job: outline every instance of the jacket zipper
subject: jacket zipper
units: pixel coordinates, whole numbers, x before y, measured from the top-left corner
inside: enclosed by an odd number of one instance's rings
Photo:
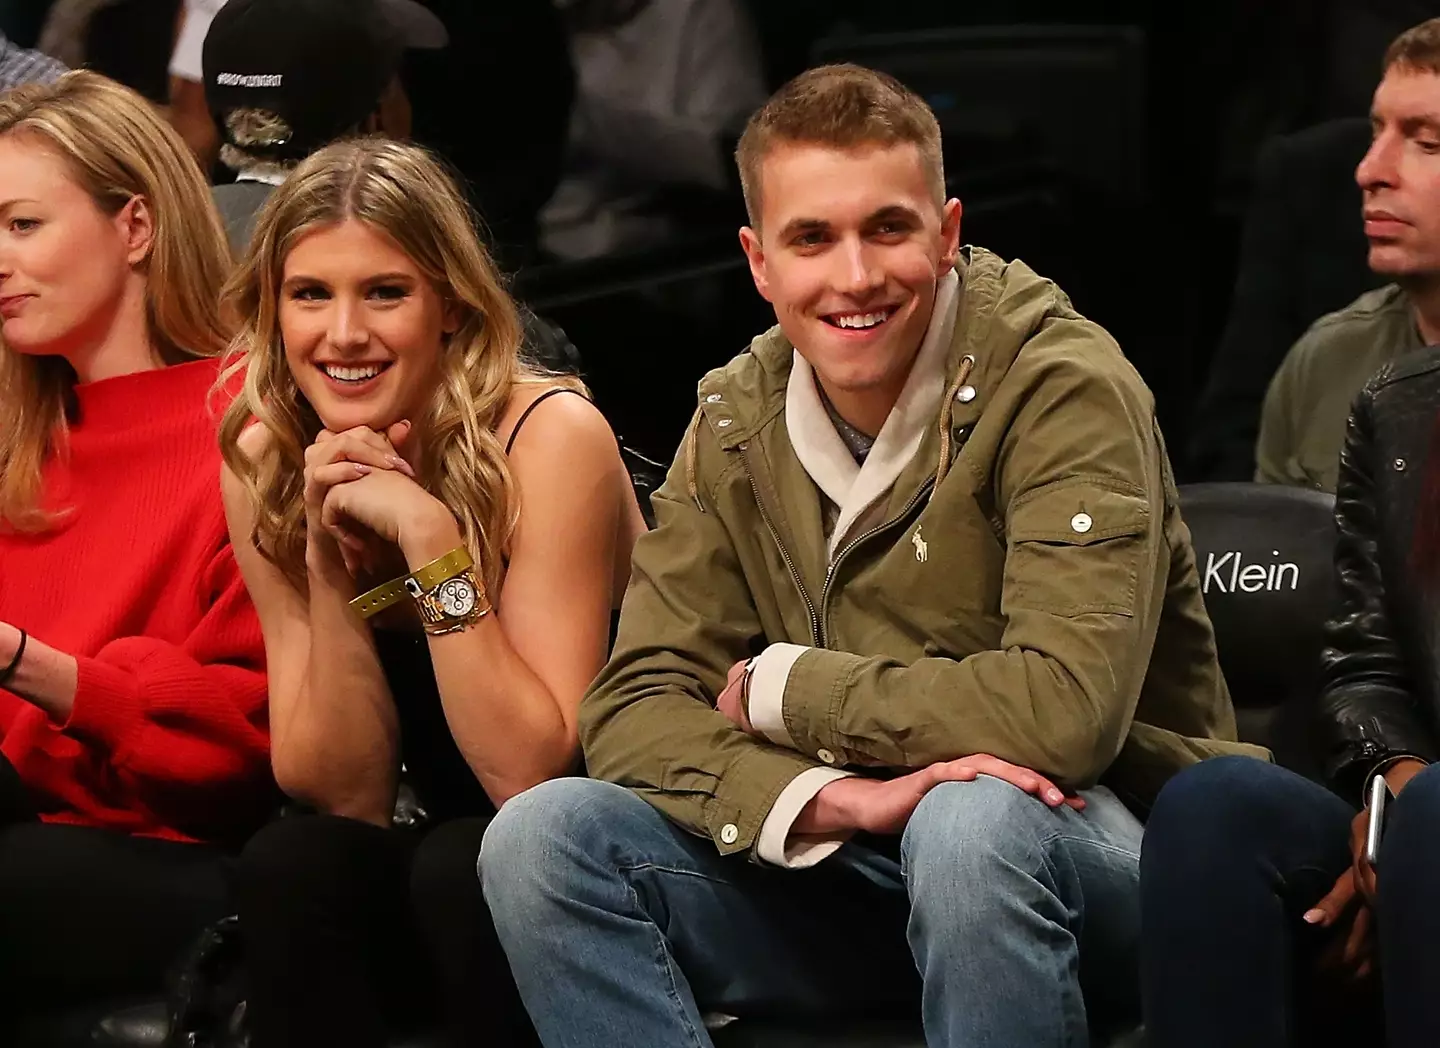
[[[830,585],[842,560],[859,545],[873,536],[894,526],[908,517],[920,501],[928,496],[935,484],[932,477],[915,492],[898,514],[856,537],[842,547],[828,565],[821,596],[820,607],[823,611],[827,604]],[[817,646],[825,647],[824,620],[817,621],[816,632],[820,639]]]
[[[791,557],[765,505],[747,459],[742,453],[742,461],[754,496],[762,518],[777,546],[794,583],[808,610],[812,635],[812,646],[823,647],[819,615],[813,602],[807,591]]]

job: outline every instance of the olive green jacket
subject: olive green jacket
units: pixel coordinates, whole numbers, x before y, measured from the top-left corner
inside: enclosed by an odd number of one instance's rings
[[[1076,314],[1062,292],[1024,265],[966,248],[952,338],[942,348],[945,390],[915,452],[864,524],[828,555],[821,495],[790,442],[786,405],[794,349],[777,329],[758,337],[746,353],[702,379],[694,427],[654,501],[658,527],[638,541],[613,656],[581,705],[581,737],[589,774],[631,787],[682,826],[711,837],[723,854],[753,849],[775,801],[800,774],[826,765],[885,774],[981,751],[1084,788],[1102,781],[1142,808],[1174,771],[1210,755],[1266,751],[1236,743],[1234,712],[1218,664],[1192,551],[1147,388],[1105,331]],[[713,707],[732,664],[783,642],[805,646],[783,683],[783,717],[790,747],[746,735]]]
[[[1423,345],[1406,292],[1392,284],[1366,292],[1345,308],[1318,319],[1290,349],[1266,392],[1256,452],[1256,481],[1307,487],[1334,493],[1338,481],[1340,453],[1352,404],[1366,383],[1382,366]]]

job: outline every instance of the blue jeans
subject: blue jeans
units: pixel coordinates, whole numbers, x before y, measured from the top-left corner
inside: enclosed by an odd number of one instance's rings
[[[1117,1017],[1137,1014],[1139,823],[1108,790],[1089,791],[1087,811],[1055,810],[998,779],[983,777],[974,782],[940,784],[920,802],[899,842],[898,859],[853,841],[812,869],[792,871],[761,867],[740,856],[721,857],[709,840],[686,833],[638,796],[620,786],[578,778],[547,782],[506,803],[486,834],[480,864],[486,897],[526,1005],[546,1048],[704,1048],[711,1045],[701,1013],[804,1016],[913,1008],[918,997],[930,1046],[1014,1048],[1084,1047],[1098,1010]]]
[[[1148,1042],[1154,1048],[1276,1048],[1299,1043],[1382,1043],[1382,1024],[1392,1048],[1440,1044],[1440,1004],[1433,989],[1440,980],[1440,909],[1433,904],[1440,868],[1440,767],[1417,775],[1391,805],[1376,869],[1378,942],[1384,993],[1383,1025],[1375,988],[1324,982],[1316,966],[1321,953],[1335,946],[1336,932],[1308,926],[1300,916],[1325,894],[1350,863],[1349,828],[1357,808],[1322,787],[1284,769],[1245,757],[1208,760],[1179,774],[1162,791],[1148,823],[1142,862],[1142,981]]]

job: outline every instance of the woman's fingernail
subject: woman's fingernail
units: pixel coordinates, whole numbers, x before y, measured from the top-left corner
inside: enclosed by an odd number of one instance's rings
[[[371,472],[371,467],[368,465],[360,463],[354,463],[354,468],[357,473],[364,474]]]
[[[1057,789],[1052,789],[1046,793],[1047,800],[1053,804],[1060,804],[1064,799],[1063,794]]]
[[[1318,924],[1323,920],[1325,915],[1323,910],[1317,908],[1306,911],[1301,918],[1308,923],[1313,924]]]

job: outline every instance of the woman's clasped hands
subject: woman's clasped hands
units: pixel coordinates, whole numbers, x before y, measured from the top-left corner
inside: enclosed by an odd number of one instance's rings
[[[322,429],[305,454],[304,493],[307,522],[307,544],[312,552],[337,552],[350,576],[377,570],[387,547],[404,546],[404,536],[447,510],[417,482],[415,469],[402,452],[412,433],[412,424],[403,420],[387,427],[382,433],[363,426],[336,433]]]

